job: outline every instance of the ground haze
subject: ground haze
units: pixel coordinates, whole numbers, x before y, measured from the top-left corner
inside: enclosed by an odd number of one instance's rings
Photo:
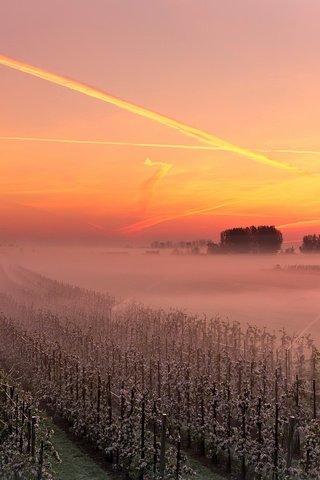
[[[320,255],[314,255],[193,255],[172,255],[170,251],[161,251],[159,255],[146,254],[146,249],[130,249],[39,247],[12,248],[3,249],[1,257],[4,268],[9,275],[13,265],[20,265],[49,277],[91,289],[110,293],[123,302],[136,301],[159,307],[184,309],[189,312],[213,316],[218,315],[243,324],[252,323],[258,326],[266,326],[269,330],[285,327],[289,333],[309,332],[318,344],[320,340],[320,319],[318,309],[318,294],[320,283],[320,271],[316,269],[312,270],[287,270],[287,266],[302,265],[316,265],[320,267]],[[280,270],[275,269],[276,264],[281,266]]]

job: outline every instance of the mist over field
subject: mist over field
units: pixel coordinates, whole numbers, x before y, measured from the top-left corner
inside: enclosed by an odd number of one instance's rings
[[[244,328],[249,323],[272,330],[279,330],[283,327],[291,334],[310,333],[318,345],[320,341],[319,294],[320,280],[319,270],[305,271],[287,269],[287,266],[300,265],[320,265],[320,255],[277,255],[172,255],[170,250],[164,250],[158,255],[146,255],[146,249],[126,249],[51,247],[2,248],[1,263],[7,275],[13,275],[13,267],[19,265],[48,277],[82,287],[112,294],[118,302],[128,303],[134,301],[165,309],[176,308],[192,313],[210,317],[218,315],[233,321],[239,321]],[[278,263],[282,269],[274,269]]]

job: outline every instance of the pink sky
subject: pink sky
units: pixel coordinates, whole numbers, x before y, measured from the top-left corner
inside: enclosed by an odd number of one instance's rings
[[[91,85],[149,109],[179,120],[243,147],[259,150],[320,150],[319,119],[320,113],[320,64],[318,60],[320,4],[317,0],[248,1],[183,0],[123,1],[94,0],[89,3],[75,0],[50,2],[31,0],[24,2],[12,0],[1,5],[0,53],[22,61]],[[280,225],[298,222],[312,222],[284,228],[287,240],[299,238],[310,231],[319,233],[320,223],[319,174],[320,154],[270,152],[268,156],[315,174],[304,176],[259,163],[232,153],[200,150],[179,150],[166,148],[46,143],[2,139],[0,143],[0,156],[2,169],[0,218],[3,238],[32,238],[117,239],[135,241],[154,238],[217,237],[220,230],[230,226],[263,223]],[[119,141],[132,143],[183,144],[200,144],[163,126],[80,94],[10,69],[0,66],[0,136]],[[145,158],[174,165],[163,175],[157,174],[157,166],[145,165]],[[156,178],[146,208],[142,206],[143,186],[150,185],[150,178]],[[122,233],[129,226],[141,222],[154,225],[134,233]],[[186,216],[189,211],[199,211],[229,203],[218,210]],[[171,217],[175,218],[154,224],[156,220]]]

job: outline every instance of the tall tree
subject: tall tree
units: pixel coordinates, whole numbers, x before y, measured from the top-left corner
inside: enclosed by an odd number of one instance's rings
[[[250,228],[236,228],[228,229],[222,232],[220,236],[221,241],[220,244],[222,251],[237,253],[250,253],[252,250],[252,243],[250,231]]]
[[[273,226],[259,226],[256,228],[251,226],[253,239],[255,239],[256,246],[259,253],[276,253],[280,250],[283,240],[282,233],[277,229]]]
[[[252,226],[250,227],[229,229],[221,232],[221,242],[220,244],[222,252],[239,253],[276,253],[280,250],[283,240],[281,232],[273,226]]]
[[[314,235],[307,235],[303,237],[303,242],[301,246],[300,247],[300,251],[303,253],[320,253],[320,235],[312,234]]]

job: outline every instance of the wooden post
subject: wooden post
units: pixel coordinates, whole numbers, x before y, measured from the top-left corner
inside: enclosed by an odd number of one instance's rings
[[[162,414],[162,418],[161,437],[160,460],[160,477],[162,478],[166,478],[164,477],[165,473],[165,459],[166,439],[166,428],[167,416],[166,414]]]
[[[278,437],[279,417],[279,405],[280,404],[276,403],[275,414],[275,420],[274,441],[274,467],[273,478],[274,480],[278,480],[278,462],[279,446]]]
[[[313,418],[316,419],[317,417],[317,410],[316,393],[316,382],[314,378],[313,380]]]
[[[153,412],[154,416],[153,425],[153,469],[154,477],[156,477],[157,467],[157,410],[156,401],[154,401],[154,405]]]
[[[79,364],[77,361],[76,368],[76,401],[78,401],[79,397]]]
[[[187,393],[186,391],[187,403],[186,407],[187,409],[187,448],[191,448],[191,439],[190,420],[190,373],[189,364],[187,368],[186,381],[187,379],[186,383]]]
[[[27,433],[27,437],[28,441],[27,446],[27,452],[30,453],[31,451],[31,433],[32,429],[31,424],[31,410],[32,409],[28,408],[28,416]]]
[[[32,416],[31,423],[31,454],[34,459],[35,456],[35,452],[36,434],[36,417],[34,416]]]
[[[109,426],[111,426],[113,422],[112,402],[111,385],[111,378],[109,374],[108,377],[107,392],[108,412],[108,416]],[[113,463],[114,451],[113,453],[113,449],[110,453],[110,462]]]
[[[229,442],[230,442],[231,432],[231,417],[230,398],[230,387],[228,384],[227,391],[228,413],[227,420],[227,433],[228,437],[227,462],[227,472],[231,474],[232,463],[231,450]]]
[[[150,357],[149,370],[149,388],[152,393],[153,391],[153,365],[152,360]]]
[[[145,389],[145,381],[144,364],[144,359],[142,355],[141,364],[141,387],[143,392]]]
[[[161,396],[161,377],[160,366],[160,362],[159,359],[157,363],[158,377],[158,397],[160,400]]]
[[[181,453],[181,444],[180,431],[180,427],[178,432],[177,447],[177,451],[176,468],[176,480],[179,480],[180,472]]]
[[[98,378],[97,395],[97,424],[101,423],[100,422],[100,418],[101,400],[101,380],[100,373],[98,373]]]
[[[287,459],[286,466],[288,470],[291,466],[293,454],[294,433],[295,423],[295,417],[290,415],[289,420],[289,428],[288,435],[287,454]]]
[[[140,445],[141,445],[140,457],[141,461],[143,461],[145,457],[145,395],[142,400],[142,404],[141,421],[141,441]],[[140,474],[140,480],[143,480],[144,476],[144,470],[143,468]]]
[[[245,444],[246,438],[246,407],[245,402],[242,406],[242,433],[243,441]],[[241,471],[242,479],[245,480],[246,478],[246,460],[245,453],[242,454],[241,463]]]
[[[204,429],[205,419],[204,404],[203,389],[201,389],[201,399],[200,403],[201,413],[201,425],[203,432],[201,435],[200,446],[200,452],[202,456],[205,456],[205,438]]]
[[[214,394],[213,409],[213,431],[215,439],[216,439],[216,429],[217,415],[217,400],[215,397],[215,384],[214,387],[214,391],[213,389]],[[216,444],[216,440],[213,447],[212,458],[213,463],[215,464],[218,462],[217,449]]]

